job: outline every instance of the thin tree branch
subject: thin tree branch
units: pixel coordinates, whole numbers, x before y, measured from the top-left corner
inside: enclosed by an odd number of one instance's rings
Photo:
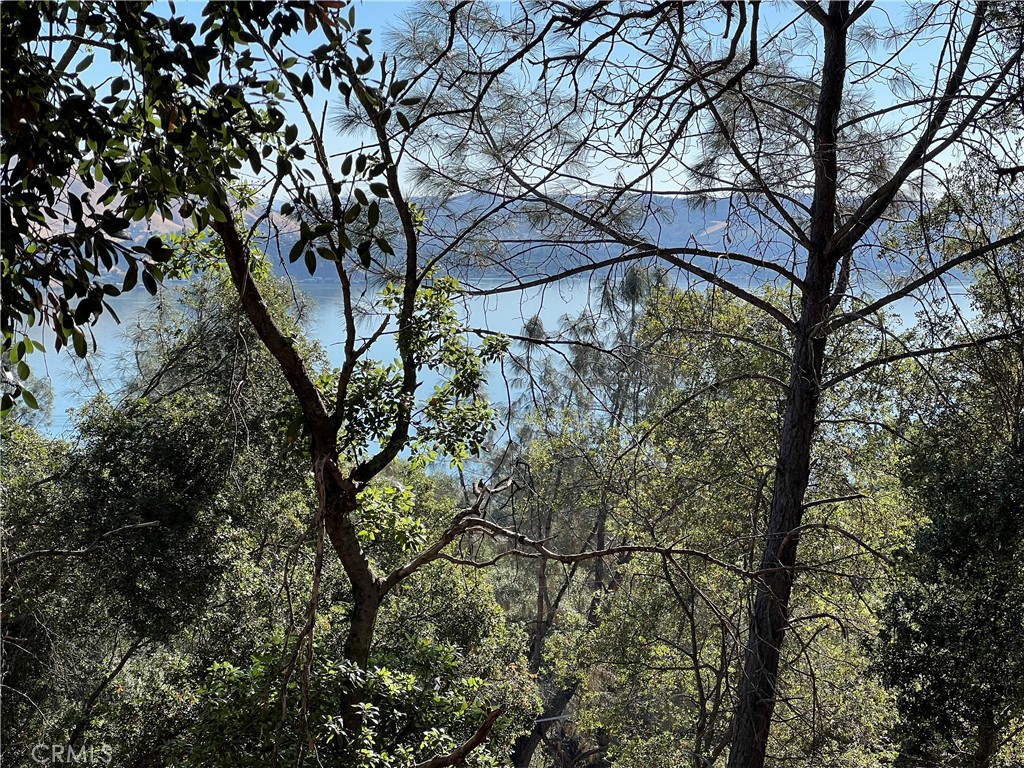
[[[74,550],[50,549],[33,551],[12,559],[7,564],[8,570],[36,559],[46,557],[80,557],[88,555],[99,548],[106,540],[126,532],[154,528],[160,525],[159,521],[150,521],[150,522],[128,525],[106,532],[98,537],[86,547]]]
[[[965,342],[936,347],[917,349],[873,359],[855,367],[826,381],[822,385],[822,390],[826,389],[848,379],[852,378],[867,370],[901,360],[948,353],[969,348],[979,348],[989,343],[1024,336],[1024,330],[1017,329],[1012,331],[993,335]]]
[[[416,764],[413,768],[445,768],[452,766],[465,765],[468,755],[486,740],[497,719],[504,711],[503,705],[488,714],[476,733],[455,750],[447,755],[441,756]]]

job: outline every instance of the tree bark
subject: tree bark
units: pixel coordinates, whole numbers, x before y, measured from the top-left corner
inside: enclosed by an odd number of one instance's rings
[[[575,682],[568,687],[560,689],[549,701],[542,714],[530,732],[521,736],[515,741],[511,758],[511,762],[514,768],[529,768],[532,758],[551,725],[563,715],[568,705],[578,689],[579,683]]]
[[[730,759],[728,768],[760,768],[764,765],[768,739],[776,698],[778,671],[794,575],[798,537],[792,533],[801,523],[803,498],[809,481],[810,460],[816,408],[820,395],[820,379],[825,340],[802,333],[797,345],[779,449],[771,509],[761,567],[764,574],[757,591],[751,621]],[[801,330],[810,325],[811,305],[807,304],[801,323]]]
[[[343,657],[361,669],[368,667],[376,623],[385,592],[361,548],[354,519],[357,501],[357,488],[338,473],[331,456],[321,456],[315,463],[315,476],[321,499],[321,508],[326,534],[346,573],[352,590],[352,603],[349,615],[349,627],[342,650]],[[349,739],[356,739],[363,725],[360,705],[364,699],[360,686],[353,686],[341,700],[341,714],[343,729]]]
[[[331,456],[322,456],[315,463],[315,474],[321,501],[325,531],[346,573],[352,589],[352,607],[349,615],[350,623],[343,649],[344,658],[362,668],[367,667],[377,617],[384,595],[381,580],[374,572],[360,544],[354,517],[357,505],[357,489],[354,484],[341,476]]]
[[[996,723],[995,713],[991,708],[983,713],[978,726],[977,744],[976,749],[969,762],[970,768],[989,768],[1000,746],[1000,730]]]
[[[824,34],[824,59],[814,132],[815,179],[808,238],[808,256],[799,320],[793,333],[794,347],[787,401],[782,424],[770,513],[761,565],[762,576],[756,595],[750,625],[728,768],[763,768],[777,695],[777,680],[795,573],[798,539],[796,529],[801,525],[804,498],[809,481],[812,449],[827,343],[826,329],[833,299],[832,286],[836,268],[850,252],[837,253],[832,240],[836,229],[838,164],[837,139],[846,68],[846,26],[850,15],[848,2],[832,2],[826,11],[815,6]]]

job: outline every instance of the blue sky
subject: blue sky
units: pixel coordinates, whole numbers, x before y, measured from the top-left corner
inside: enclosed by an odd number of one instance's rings
[[[865,83],[875,107],[904,104],[906,92],[900,92],[897,73],[909,71],[914,79],[930,85],[936,63],[942,56],[942,40],[931,38],[903,48],[893,59],[893,77],[876,77]],[[796,5],[788,3],[770,3],[762,6],[761,39],[765,40],[774,32],[785,30],[784,35],[795,35],[795,54],[789,61],[798,68],[820,66],[820,31],[815,23],[806,18],[794,23],[794,18],[800,15]],[[417,3],[406,0],[354,0],[357,26],[372,29],[374,51],[378,54],[387,48],[388,32],[403,24],[403,17],[415,10]],[[878,2],[856,24],[858,31],[877,24],[881,29],[904,22],[912,5],[904,2]],[[122,73],[121,67],[106,62],[104,50],[96,50],[94,64],[81,76],[89,82],[101,83]],[[355,148],[359,136],[340,136],[328,126],[324,138],[329,155],[336,156]],[[311,110],[318,121],[326,106],[328,117],[334,109],[338,97],[319,88],[310,101]],[[198,0],[185,0],[175,3],[175,12],[199,24],[206,4]],[[322,42],[315,35],[308,39],[301,32],[288,41],[300,55]],[[284,106],[290,121],[299,125],[299,137],[308,137],[309,131],[299,110],[286,102]],[[656,179],[653,188],[660,190],[678,186],[678,181],[667,171]],[[596,163],[588,170],[592,181],[611,180],[611,171]],[[864,56],[856,45],[851,48],[851,70],[849,78],[851,89],[857,80],[856,61]],[[513,0],[501,0],[496,6],[510,13],[518,13],[521,5]],[[886,58],[891,52],[887,44],[881,42],[869,58]],[[169,13],[169,2],[157,2],[152,6],[155,13]],[[947,13],[950,6],[923,6],[940,15]],[[899,110],[889,115],[888,120],[894,124],[906,117]],[[810,56],[799,55],[805,50]]]

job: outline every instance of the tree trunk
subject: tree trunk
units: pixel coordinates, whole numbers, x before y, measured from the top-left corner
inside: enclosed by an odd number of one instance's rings
[[[833,306],[832,288],[836,266],[851,256],[849,250],[839,254],[831,241],[836,227],[838,188],[838,129],[846,69],[846,25],[850,14],[848,2],[831,2],[826,13],[819,9],[825,43],[820,89],[813,132],[815,176],[806,248],[808,255],[799,321],[793,334],[794,346],[787,401],[782,425],[772,500],[761,566],[762,576],[757,590],[750,627],[728,768],[763,768],[777,695],[777,679],[791,596],[804,497],[809,482],[811,454],[826,351],[826,322]]]
[[[352,605],[349,614],[349,627],[342,651],[344,658],[364,670],[368,665],[377,618],[384,594],[380,580],[375,574],[360,545],[354,517],[357,506],[357,488],[349,481],[341,477],[331,455],[319,457],[314,466],[326,534],[345,571],[352,589]],[[358,705],[363,702],[363,691],[354,686],[343,698],[341,704],[342,725],[349,738],[356,738],[362,726],[361,712]]]
[[[579,683],[575,682],[571,686],[559,690],[550,700],[543,713],[530,732],[519,737],[514,743],[511,761],[514,768],[528,768],[536,751],[548,730],[564,713],[568,705],[577,691]]]
[[[970,768],[989,768],[1000,746],[1000,730],[996,724],[995,713],[990,709],[984,712],[978,725],[978,732],[976,749],[968,764]]]
[[[383,589],[361,547],[354,518],[357,506],[357,488],[339,475],[332,457],[323,455],[315,463],[315,474],[326,533],[346,573],[352,589],[352,606],[349,616],[350,624],[343,650],[344,658],[363,668],[367,665],[378,613],[383,597]]]
[[[801,524],[803,498],[808,484],[812,440],[819,389],[824,340],[805,337],[798,341],[780,443],[771,509],[761,567],[764,574],[757,590],[751,622],[733,739],[728,768],[761,768],[764,764],[768,738],[776,697],[776,684],[794,574],[798,536],[791,533]]]

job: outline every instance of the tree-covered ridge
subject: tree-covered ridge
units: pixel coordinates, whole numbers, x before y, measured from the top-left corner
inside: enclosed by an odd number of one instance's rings
[[[1015,4],[960,3],[887,9],[870,2],[565,4],[559,0],[505,8],[479,3],[423,3],[382,40],[347,2],[160,4],[4,3],[2,125],[4,433],[3,764],[24,765],[39,743],[71,753],[104,744],[123,765],[608,766],[1012,765],[1021,758],[1020,466],[1021,433],[1021,17]],[[92,323],[137,282],[154,294],[167,276],[186,280],[181,303],[138,328],[123,389],[85,404],[67,441],[44,438],[30,424],[36,347],[88,357]],[[552,329],[531,316],[511,338],[477,326],[458,308],[461,298],[549,288],[583,277],[596,289],[589,308]],[[338,358],[307,340],[296,288],[273,276],[288,267],[338,281]],[[499,368],[507,377],[507,409],[489,402],[486,381]],[[185,226],[165,237],[157,218]]]

